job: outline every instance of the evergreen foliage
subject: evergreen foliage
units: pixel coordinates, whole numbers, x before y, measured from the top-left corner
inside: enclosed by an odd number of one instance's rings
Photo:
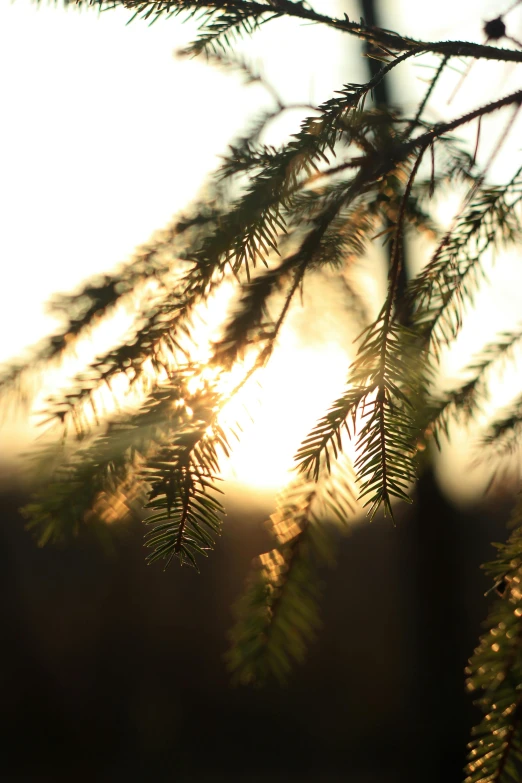
[[[32,355],[5,368],[0,380],[3,398],[31,401],[41,372],[64,361],[72,348],[120,305],[139,299],[134,331],[79,374],[70,387],[50,400],[45,420],[62,440],[51,439],[38,455],[36,471],[43,479],[25,513],[40,543],[65,539],[92,525],[127,516],[137,504],[147,509],[149,560],[163,559],[197,567],[220,532],[224,508],[218,498],[221,459],[227,456],[239,429],[222,417],[227,404],[268,362],[296,299],[319,269],[342,278],[362,328],[343,392],[296,449],[297,479],[283,494],[269,525],[275,548],[261,556],[239,604],[228,662],[239,682],[261,682],[269,675],[285,681],[293,661],[300,661],[318,626],[316,567],[328,556],[331,524],[345,528],[358,511],[352,490],[355,485],[371,519],[381,510],[392,517],[397,501],[407,501],[419,471],[418,452],[450,432],[451,422],[477,420],[490,404],[489,385],[496,371],[516,361],[522,330],[493,336],[469,368],[465,383],[442,394],[438,385],[441,355],[454,341],[485,272],[487,253],[521,245],[522,167],[505,184],[487,181],[492,158],[480,169],[474,152],[453,134],[495,112],[506,113],[508,131],[522,103],[521,89],[445,122],[428,120],[430,101],[443,73],[458,58],[522,64],[522,50],[508,34],[508,16],[486,23],[487,43],[420,41],[360,22],[327,16],[306,3],[281,0],[80,0],[76,3],[109,8],[122,5],[150,23],[162,17],[197,18],[200,31],[183,55],[205,55],[212,64],[238,71],[250,82],[263,79],[231,49],[235,40],[282,16],[319,24],[360,39],[382,66],[366,84],[343,84],[329,101],[309,108],[309,115],[289,141],[275,147],[262,142],[267,124],[288,108],[276,96],[274,108],[255,120],[248,133],[235,140],[200,200],[125,265],[106,278],[87,281],[79,293],[55,298],[52,307],[63,315],[63,329],[34,349]],[[469,664],[469,689],[481,691],[479,703],[486,713],[471,742],[468,783],[518,781],[522,756],[522,532],[522,509],[519,503],[512,536],[489,568],[498,594],[491,612],[488,630]],[[372,93],[385,77],[409,59],[424,57],[438,62],[415,112],[372,104]],[[390,260],[386,298],[374,321],[350,274],[355,263],[379,236],[388,243]],[[516,450],[522,427],[522,398],[492,419],[483,438],[501,457]],[[235,290],[234,304],[202,360],[195,327],[215,293],[227,286]],[[407,280],[403,250],[408,236],[421,234],[433,248],[420,272]],[[450,191],[464,193],[463,204],[449,227],[438,225],[432,198]],[[105,392],[123,377],[135,403],[117,411]],[[356,440],[355,479],[344,450],[347,437]],[[143,296],[144,287],[153,282],[153,295]]]
[[[279,499],[278,508],[267,523],[275,545],[272,550],[260,556],[251,575],[247,588],[236,608],[237,620],[230,634],[232,645],[227,657],[231,669],[238,682],[261,684],[271,676],[285,683],[293,661],[301,661],[304,657],[308,641],[313,638],[320,623],[317,602],[319,590],[316,571],[321,562],[332,562],[332,532],[328,520],[336,521],[344,527],[356,511],[353,476],[348,462],[344,459],[334,474],[323,467],[319,480],[310,482],[300,477],[288,487]]]
[[[470,744],[466,783],[481,783],[485,781],[519,781],[522,768],[522,661],[520,640],[522,632],[522,557],[522,504],[519,497],[512,519],[514,531],[506,544],[498,545],[498,555],[496,560],[484,566],[493,579],[496,596],[487,621],[488,630],[481,640],[471,659],[467,672],[468,676],[467,685],[468,691],[480,693],[477,703],[484,712],[484,718],[473,732],[473,738]]]

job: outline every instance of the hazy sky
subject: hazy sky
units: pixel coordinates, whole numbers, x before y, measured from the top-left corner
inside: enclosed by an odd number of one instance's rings
[[[174,60],[173,51],[190,40],[195,26],[175,19],[150,26],[138,20],[125,27],[130,12],[66,9],[18,0],[0,5],[0,66],[5,77],[0,86],[0,109],[5,119],[0,130],[0,249],[3,284],[0,293],[0,361],[13,356],[54,328],[42,305],[54,291],[74,289],[85,277],[128,259],[134,248],[171,219],[195,194],[232,137],[268,98],[260,86],[243,87],[240,78],[221,73],[199,61]],[[264,413],[255,439],[246,437],[236,466],[237,476],[246,482],[255,474],[278,433],[287,435],[264,474],[266,486],[278,484],[302,431],[302,407],[308,407],[310,424],[341,388],[347,369],[346,335],[331,332],[327,344],[306,346],[291,336],[263,386]],[[285,100],[321,102],[345,82],[360,82],[366,78],[363,61],[355,56],[358,42],[329,30],[284,20],[267,26],[253,43],[247,42],[249,59],[258,65]],[[510,3],[442,0],[433,4],[385,0],[385,25],[419,37],[482,40],[482,21],[498,15]],[[484,293],[490,303],[488,320],[472,320],[447,363],[449,376],[491,335],[491,328],[505,328],[519,317],[518,257],[510,256],[497,264],[494,286]],[[448,107],[446,98],[459,76],[448,73],[435,98],[435,112],[450,117],[488,97],[492,99],[521,84],[515,68],[475,64],[455,104]],[[494,172],[500,177],[519,152],[520,122]],[[358,19],[360,14],[355,2],[322,1],[320,7]],[[414,64],[408,67],[420,95],[426,73]],[[518,9],[508,16],[514,35],[522,35],[521,14]],[[293,129],[291,117],[274,131],[274,135]],[[485,132],[482,156],[494,142],[496,125],[490,143]],[[403,99],[401,78],[395,81],[396,95]],[[293,386],[307,390],[297,403]],[[308,372],[312,360],[317,371]]]

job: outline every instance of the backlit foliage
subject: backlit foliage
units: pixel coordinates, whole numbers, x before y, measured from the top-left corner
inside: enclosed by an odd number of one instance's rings
[[[420,41],[349,19],[329,17],[307,3],[288,0],[78,0],[79,5],[124,6],[141,19],[196,18],[200,31],[183,55],[205,55],[211,65],[242,73],[247,83],[264,82],[246,60],[233,54],[233,42],[281,16],[322,25],[357,38],[381,68],[367,83],[334,85],[331,99],[311,108],[295,134],[277,147],[264,142],[266,127],[287,108],[268,85],[275,105],[253,121],[249,132],[234,141],[198,202],[115,273],[86,283],[79,293],[55,298],[52,308],[63,315],[63,328],[24,359],[5,368],[0,383],[5,400],[31,401],[43,371],[64,361],[77,344],[120,305],[139,302],[133,333],[95,360],[49,403],[45,418],[60,438],[42,447],[36,472],[43,479],[25,513],[40,542],[64,539],[88,527],[126,517],[137,505],[146,509],[148,557],[199,567],[220,533],[224,512],[219,486],[220,466],[241,433],[222,410],[269,361],[290,312],[319,269],[342,278],[362,328],[343,392],[296,447],[296,479],[284,493],[269,525],[275,547],[260,557],[238,607],[229,662],[237,680],[257,683],[272,675],[284,681],[293,661],[300,661],[318,626],[316,568],[328,555],[332,523],[345,527],[357,512],[353,487],[372,518],[381,510],[392,517],[397,503],[408,501],[419,470],[418,451],[450,434],[450,423],[492,414],[489,385],[495,372],[516,361],[521,330],[495,335],[468,369],[468,378],[453,391],[441,392],[437,382],[441,355],[456,340],[493,252],[521,245],[521,168],[505,183],[489,181],[491,159],[480,168],[475,153],[456,134],[495,113],[507,120],[499,149],[522,104],[521,89],[461,113],[455,106],[450,120],[434,122],[429,104],[443,74],[461,58],[522,64],[522,50],[500,25],[486,27],[488,43]],[[490,627],[470,663],[469,686],[478,690],[485,716],[470,747],[469,783],[518,781],[522,754],[522,519],[517,511],[514,533],[491,568],[499,594],[490,618]],[[374,104],[373,92],[386,77],[414,57],[432,68],[425,93],[413,111]],[[387,291],[374,319],[354,281],[353,268],[373,243],[387,243],[389,262]],[[490,421],[483,442],[500,458],[516,450],[522,426],[521,398]],[[227,318],[202,347],[199,324],[208,304],[227,286],[233,293]],[[430,251],[419,273],[408,279],[404,250],[409,237],[421,235]],[[458,192],[463,200],[450,225],[439,225],[432,198]],[[107,392],[124,379],[130,402],[111,406]],[[354,474],[344,451],[348,438],[355,442]]]

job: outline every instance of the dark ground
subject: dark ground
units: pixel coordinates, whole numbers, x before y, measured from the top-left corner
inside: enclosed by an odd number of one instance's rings
[[[232,509],[217,551],[204,563],[201,575],[172,565],[167,572],[144,564],[141,527],[138,523],[117,539],[115,556],[108,557],[93,542],[83,541],[64,549],[37,549],[16,512],[24,497],[4,493],[0,534],[0,609],[2,629],[0,725],[0,781],[152,781],[276,783],[280,781],[372,783],[451,783],[460,781],[469,726],[476,716],[464,691],[463,669],[475,643],[488,605],[482,594],[489,585],[477,566],[493,554],[489,541],[505,538],[506,512],[458,512],[445,502],[426,479],[417,508],[418,522],[409,510],[394,529],[388,519],[361,526],[340,543],[337,570],[324,572],[323,629],[304,666],[296,670],[288,687],[259,690],[231,688],[222,658],[232,617],[230,608],[241,589],[251,558],[267,547],[262,525],[267,512],[259,506]]]

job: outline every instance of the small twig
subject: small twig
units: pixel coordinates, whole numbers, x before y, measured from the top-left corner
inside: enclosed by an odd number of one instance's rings
[[[479,117],[478,121],[477,130],[476,140],[473,157],[472,160],[472,166],[474,166],[476,162],[477,155],[479,146],[481,127],[482,117]]]
[[[422,114],[432,93],[435,86],[445,67],[449,61],[451,55],[445,55],[439,65],[436,72],[433,77],[430,84],[418,109],[415,117],[407,127],[404,133],[404,137],[407,138],[418,124]]]
[[[401,258],[402,242],[404,221],[407,204],[413,184],[425,151],[428,145],[426,144],[420,151],[413,167],[401,201],[391,253],[390,266],[390,290],[389,292],[390,306],[394,299],[395,291],[398,281],[401,264]]]

